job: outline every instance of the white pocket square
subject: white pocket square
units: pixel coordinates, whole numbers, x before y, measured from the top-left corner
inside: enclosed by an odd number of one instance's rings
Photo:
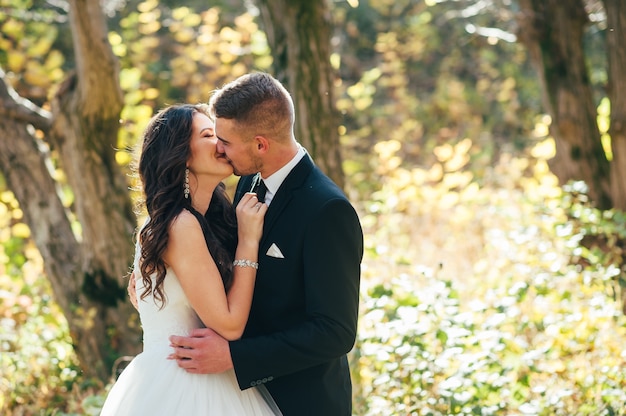
[[[266,253],[267,256],[278,258],[284,258],[284,256],[278,247],[274,242],[270,247]]]

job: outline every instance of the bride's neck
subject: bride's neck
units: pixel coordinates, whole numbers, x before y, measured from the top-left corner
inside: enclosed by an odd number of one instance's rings
[[[192,206],[194,209],[202,214],[206,213],[210,204],[214,191],[216,187],[219,183],[215,183],[214,181],[200,180],[191,180],[190,183],[190,193]]]
[[[214,188],[212,188],[209,193],[207,189],[207,191],[202,191],[196,192],[191,194],[191,199],[192,203],[191,204],[194,209],[204,215],[207,211],[210,204]]]

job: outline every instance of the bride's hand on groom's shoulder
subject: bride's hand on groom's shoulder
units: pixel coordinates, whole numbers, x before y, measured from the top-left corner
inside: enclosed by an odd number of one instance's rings
[[[174,350],[167,358],[171,360],[176,360],[180,367],[191,373],[203,374],[220,373],[233,368],[228,341],[223,338],[214,331],[208,328],[199,328],[193,330],[189,336],[170,336],[170,345]]]

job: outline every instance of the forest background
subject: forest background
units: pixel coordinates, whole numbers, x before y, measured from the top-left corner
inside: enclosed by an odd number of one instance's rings
[[[136,218],[132,204],[138,196],[131,168],[134,147],[150,115],[169,103],[206,101],[212,89],[250,70],[270,71],[286,82],[296,99],[301,125],[298,136],[323,168],[342,185],[359,211],[365,234],[360,328],[352,359],[356,415],[610,415],[626,413],[624,286],[623,251],[626,229],[622,196],[606,183],[625,163],[618,163],[619,116],[618,77],[611,78],[611,39],[625,29],[609,21],[626,13],[605,13],[620,1],[354,0],[333,2],[120,0],[103,2],[89,1],[0,0],[1,133],[0,144],[0,412],[5,415],[96,415],[121,364],[139,348],[141,336],[136,314],[126,299],[125,288]],[[321,54],[292,63],[289,35]],[[541,31],[565,35],[556,48],[537,52]],[[551,68],[550,56],[558,55],[560,44],[567,50],[566,68]],[[300,25],[280,26],[279,9],[288,23],[297,9]],[[558,100],[566,91],[583,101],[567,106]],[[526,27],[529,9],[545,19]],[[91,30],[94,38],[77,39]]]

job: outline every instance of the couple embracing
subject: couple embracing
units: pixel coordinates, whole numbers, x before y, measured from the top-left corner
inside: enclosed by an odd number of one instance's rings
[[[209,105],[177,105],[166,108],[153,117],[144,135],[138,169],[142,183],[148,217],[139,234],[129,292],[136,300],[144,333],[144,350],[126,368],[109,393],[101,415],[346,415],[351,415],[352,392],[347,353],[352,349],[356,335],[363,238],[358,216],[341,190],[315,166],[309,155],[294,138],[294,106],[288,91],[275,79],[266,73],[252,73],[241,77],[213,93]],[[241,177],[231,204],[221,181],[233,173]]]

